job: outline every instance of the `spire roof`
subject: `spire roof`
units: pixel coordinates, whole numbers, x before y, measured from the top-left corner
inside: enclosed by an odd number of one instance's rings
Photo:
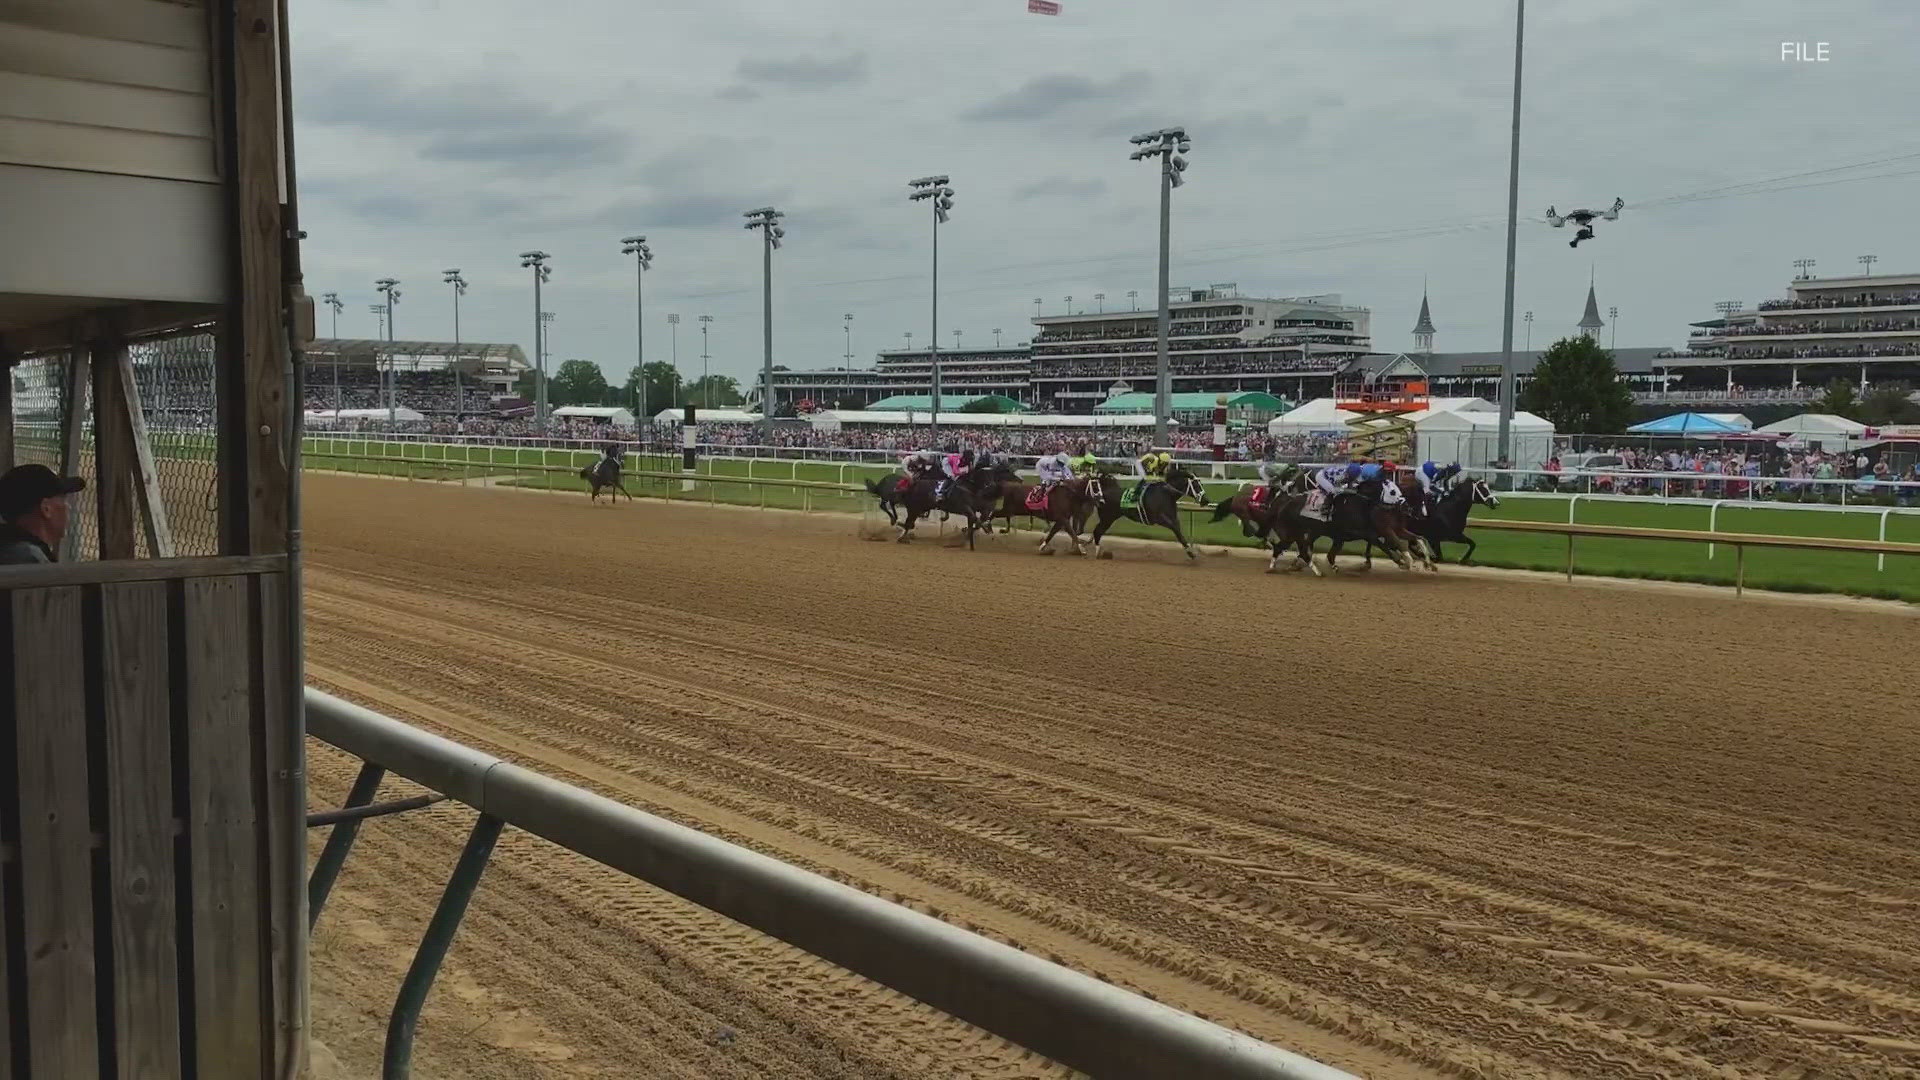
[[[1581,329],[1597,330],[1603,328],[1604,324],[1599,314],[1594,286],[1590,283],[1589,292],[1586,300],[1585,311],[1581,320],[1578,325]]]
[[[1413,329],[1414,334],[1432,334],[1436,332],[1431,318],[1427,295],[1423,289],[1422,301],[1416,325]]]

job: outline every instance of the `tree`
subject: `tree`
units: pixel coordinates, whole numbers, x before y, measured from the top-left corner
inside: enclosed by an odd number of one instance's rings
[[[549,404],[557,406],[570,405],[602,405],[608,397],[609,387],[604,375],[596,364],[585,360],[571,359],[563,362],[556,371],[549,386]]]
[[[1857,406],[1858,414],[1851,418],[1872,426],[1881,426],[1914,422],[1920,415],[1920,407],[1911,399],[1912,389],[1904,383],[1875,384],[1861,397]]]
[[[968,402],[959,408],[958,412],[970,414],[999,414],[1009,411],[1004,400],[995,396],[984,396]]]
[[[1852,419],[1859,408],[1859,401],[1853,384],[1841,378],[1835,378],[1828,385],[1816,404],[1816,410],[1821,413],[1846,417]]]
[[[683,403],[701,407],[726,407],[737,406],[744,400],[740,392],[737,381],[731,377],[719,375],[709,375],[686,384],[682,392]]]
[[[679,373],[670,363],[652,362],[629,370],[623,390],[628,405],[652,415],[679,403],[682,383]]]
[[[1518,406],[1551,422],[1558,433],[1611,434],[1625,430],[1634,406],[1631,393],[1619,376],[1612,354],[1584,335],[1555,341],[1541,356],[1526,387],[1519,393]]]

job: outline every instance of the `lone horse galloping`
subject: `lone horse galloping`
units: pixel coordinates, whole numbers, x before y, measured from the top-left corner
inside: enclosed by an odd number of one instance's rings
[[[1436,560],[1440,559],[1442,542],[1459,542],[1467,545],[1467,551],[1459,560],[1462,565],[1470,565],[1477,545],[1465,532],[1471,508],[1477,504],[1498,509],[1500,501],[1483,479],[1471,479],[1457,483],[1433,503],[1427,516],[1414,520],[1413,528],[1426,542]]]
[[[617,495],[624,494],[631,502],[633,497],[625,488],[622,478],[622,467],[625,449],[615,444],[608,444],[603,451],[603,456],[592,464],[583,468],[578,475],[588,484],[590,491],[590,501],[595,501],[603,489],[608,490],[610,503],[617,502]]]

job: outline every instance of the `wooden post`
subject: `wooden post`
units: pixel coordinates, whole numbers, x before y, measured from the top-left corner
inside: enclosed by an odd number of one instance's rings
[[[121,391],[122,412],[132,450],[133,487],[141,512],[141,522],[151,558],[170,558],[176,555],[170,523],[158,479],[154,456],[130,351],[122,345],[116,372]]]
[[[86,401],[90,393],[90,383],[88,375],[88,352],[75,346],[66,351],[67,366],[63,388],[63,412],[61,424],[59,473],[63,476],[78,475],[85,431]],[[63,562],[76,562],[79,552],[80,529],[69,528],[64,538],[59,558]]]
[[[126,343],[116,335],[100,338],[91,343],[95,458],[94,492],[97,510],[98,557],[102,560],[129,559],[135,556],[133,499],[130,492],[133,456],[130,433],[126,419],[126,402],[120,377],[120,361],[126,352]]]

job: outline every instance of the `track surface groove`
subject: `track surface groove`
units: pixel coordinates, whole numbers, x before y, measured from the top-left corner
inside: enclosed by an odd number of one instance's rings
[[[1027,540],[982,539],[980,552],[861,542],[850,519],[646,504],[610,509],[550,496],[319,476],[308,478],[309,669],[313,682],[471,744],[815,870],[1361,1074],[1382,1077],[1920,1077],[1920,822],[1913,800],[1920,745],[1908,650],[1920,621],[1900,614],[1677,593],[1387,573],[1328,581],[1261,575],[1247,559],[1186,560],[1136,548],[1110,563],[1032,557]],[[999,1040],[531,837],[508,831],[426,1014],[418,1056],[423,1076],[1035,1076],[1061,1070]],[[316,939],[316,1033],[353,1070],[377,1061],[379,1023],[472,814],[441,807],[368,825]],[[315,801],[338,801],[355,765],[317,748]]]

